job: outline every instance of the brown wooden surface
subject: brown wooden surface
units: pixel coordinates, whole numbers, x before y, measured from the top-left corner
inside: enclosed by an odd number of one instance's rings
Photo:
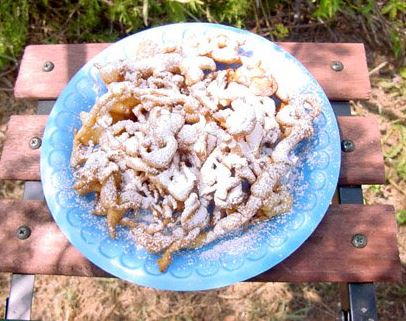
[[[303,63],[319,82],[331,100],[368,99],[370,92],[370,85],[364,47],[362,43],[291,43],[285,42],[279,44]],[[89,44],[32,45],[26,47],[15,86],[14,94],[17,98],[38,99],[56,99],[74,73],[91,58],[109,45],[105,43]],[[331,61],[341,61],[344,65],[344,70],[340,72],[333,71],[330,67]],[[46,61],[52,61],[56,67],[50,72],[43,72],[42,67]]]
[[[40,178],[39,170],[40,156],[40,149],[34,150],[30,148],[29,143],[31,138],[35,136],[42,137],[48,116],[38,115],[15,115],[10,117],[6,134],[6,138],[0,160],[0,179],[12,179],[35,180],[39,180]]]
[[[360,205],[335,205],[330,207],[323,221],[310,238],[292,255],[282,263],[269,271],[255,278],[256,281],[288,281],[292,282],[321,281],[341,282],[400,281],[400,263],[396,239],[396,225],[393,216],[393,207],[385,205],[366,206]],[[44,203],[40,201],[30,201],[0,200],[0,258],[0,272],[7,272],[37,274],[54,274],[84,276],[108,276],[108,274],[95,266],[80,254],[67,240],[54,222]],[[364,233],[368,238],[368,245],[362,249],[354,248],[351,243],[351,238],[354,233]],[[16,236],[16,229],[22,225],[28,225],[32,230],[31,236],[26,240],[19,240]]]
[[[332,205],[321,223],[309,239],[292,255],[274,268],[256,277],[252,281],[263,281],[316,282],[320,281],[347,282],[392,281],[401,281],[401,269],[396,236],[397,230],[394,218],[394,210],[392,206],[384,205],[375,205],[371,206],[354,204],[345,205]],[[367,247],[360,249],[353,247],[351,243],[352,236],[358,233],[366,234],[368,240]]]
[[[344,116],[338,118],[342,138],[352,139],[356,146],[355,152],[347,153],[342,153],[342,163],[339,181],[340,184],[352,185],[367,184],[384,184],[384,166],[380,143],[378,125],[375,118],[368,117]],[[6,138],[4,148],[0,160],[0,179],[40,180],[39,161],[40,150],[31,150],[28,145],[29,140],[33,136],[41,135],[46,122],[47,116],[42,115],[36,116],[12,116],[6,134]]]
[[[381,145],[379,127],[376,117],[357,117],[350,116],[346,117],[339,117],[340,137],[352,140],[355,144],[355,151],[347,153],[342,152],[340,176],[340,184],[345,185],[378,184],[384,184],[385,180],[384,163]]]
[[[88,276],[107,276],[108,274],[91,263],[82,256],[69,242],[62,233],[54,221],[47,208],[44,202],[40,201],[4,200],[0,200],[0,258],[0,271],[7,272],[37,274],[75,275]],[[16,235],[17,228],[25,224],[31,228],[31,236],[26,240],[19,240]]]

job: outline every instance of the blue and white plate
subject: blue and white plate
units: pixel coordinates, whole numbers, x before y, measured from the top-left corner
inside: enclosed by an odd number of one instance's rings
[[[41,152],[41,177],[47,204],[57,224],[72,244],[93,263],[113,275],[137,284],[160,289],[189,291],[211,289],[224,286],[253,277],[271,268],[288,257],[311,235],[325,214],[337,184],[340,165],[339,131],[331,106],[322,89],[311,75],[295,58],[272,42],[247,31],[215,24],[195,23],[185,23],[158,27],[134,34],[112,45],[92,59],[78,71],[60,95],[51,113],[45,130]],[[294,205],[290,213],[253,226],[243,233],[239,232],[199,249],[183,251],[175,255],[173,262],[165,273],[160,273],[156,263],[157,255],[150,254],[135,244],[127,228],[119,228],[117,239],[109,239],[104,217],[92,216],[94,195],[78,196],[73,188],[73,175],[69,164],[74,133],[81,125],[79,115],[81,111],[89,111],[97,98],[107,91],[94,66],[95,61],[101,63],[131,56],[142,39],[153,39],[159,42],[172,43],[195,35],[199,36],[214,30],[237,35],[246,39],[245,49],[247,53],[259,56],[268,63],[273,73],[280,76],[279,83],[290,94],[315,93],[322,103],[322,113],[315,121],[315,136],[298,147],[302,160],[296,172],[297,179],[294,190]]]

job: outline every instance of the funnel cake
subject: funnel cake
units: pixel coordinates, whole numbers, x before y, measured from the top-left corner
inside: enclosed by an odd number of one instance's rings
[[[215,32],[205,37],[197,37],[187,42],[167,47],[145,40],[132,58],[97,66],[108,91],[96,101],[90,112],[81,114],[82,126],[75,135],[71,160],[76,182],[74,187],[79,194],[96,193],[94,214],[106,216],[110,236],[114,238],[117,225],[122,224],[130,228],[136,243],[143,246],[150,252],[162,254],[158,262],[161,271],[165,271],[170,263],[173,253],[182,249],[202,246],[251,223],[291,211],[292,196],[286,185],[286,178],[295,165],[297,158],[292,152],[296,145],[313,134],[313,121],[321,111],[316,96],[294,96],[284,100],[276,99],[278,84],[260,61],[243,54],[244,42],[236,36]]]

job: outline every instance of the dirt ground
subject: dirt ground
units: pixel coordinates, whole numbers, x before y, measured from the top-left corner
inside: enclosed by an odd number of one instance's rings
[[[319,283],[301,284],[279,283],[241,283],[214,291],[186,293],[159,291],[138,286],[114,279],[43,276],[36,276],[35,293],[32,316],[32,320],[110,320],[177,320],[181,321],[202,320],[222,320],[226,321],[249,320],[338,320],[339,301],[337,284]],[[353,112],[360,115],[373,114],[379,118],[385,160],[387,184],[382,186],[377,185],[364,187],[366,204],[393,204],[397,212],[406,209],[406,161],[405,157],[406,153],[406,81],[396,74],[391,64],[386,62],[385,57],[379,57],[370,66],[373,89],[371,99],[366,102],[352,102]],[[406,319],[406,281],[399,284],[377,284],[377,291],[379,316],[382,321],[398,321]],[[25,102],[16,102],[7,88],[2,88],[0,92],[0,151],[4,138],[4,134],[9,116],[13,114],[33,113],[35,105]],[[20,198],[22,194],[22,182],[5,181],[0,183],[0,198]],[[404,280],[406,275],[406,226],[399,226],[398,235],[399,250],[402,263]],[[1,273],[0,278],[0,317],[4,312],[4,305],[9,285],[9,274]],[[13,84],[13,76],[8,75],[8,83]]]

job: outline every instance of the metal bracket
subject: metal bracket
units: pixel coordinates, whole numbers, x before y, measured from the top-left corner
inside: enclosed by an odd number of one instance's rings
[[[29,275],[13,274],[11,279],[10,292],[9,297],[7,301],[6,312],[6,319],[30,320],[32,298],[33,296],[33,290],[35,275]]]
[[[378,321],[376,307],[376,298],[374,284],[372,283],[341,283],[340,288],[341,304],[342,308],[341,313],[341,321]],[[342,187],[338,187],[339,202],[342,204],[363,204],[363,195],[361,186],[346,186]],[[333,107],[337,116],[347,116],[351,115],[351,112],[349,103],[342,103],[333,103]],[[365,246],[367,241],[366,235],[364,239],[358,235],[354,235],[352,241],[354,246],[359,247]]]
[[[12,274],[9,297],[6,302],[6,312],[5,316],[6,320],[30,320],[31,308],[34,291],[34,285],[35,275],[30,275]],[[24,190],[23,199],[28,200],[45,200],[42,188],[42,185],[40,181],[27,181],[24,185]],[[37,107],[37,114],[49,114],[55,102],[56,101],[39,101]],[[29,229],[28,225],[23,227]]]
[[[350,283],[348,286],[349,290],[350,312],[350,321],[378,321],[377,313],[376,308],[376,301],[375,288],[373,283]]]
[[[34,291],[34,285],[35,275],[30,275],[12,274],[10,288],[9,297],[6,302],[6,312],[5,316],[6,320],[30,320],[31,308]],[[44,195],[43,195],[41,182],[33,181],[27,181],[24,186],[24,190],[23,199],[30,200],[44,200]]]

